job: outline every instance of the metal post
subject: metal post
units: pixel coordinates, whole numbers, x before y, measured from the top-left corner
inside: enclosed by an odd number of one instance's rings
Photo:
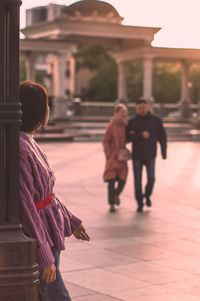
[[[36,244],[35,240],[26,238],[22,232],[19,217],[19,208],[20,204],[19,195],[19,168],[18,157],[19,135],[20,116],[19,89],[19,9],[21,4],[21,0],[0,0],[0,300],[5,301],[9,300],[16,301],[34,301],[38,300],[37,292],[38,278],[38,267],[36,261]]]

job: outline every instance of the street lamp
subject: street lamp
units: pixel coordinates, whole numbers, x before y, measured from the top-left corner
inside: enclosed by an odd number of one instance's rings
[[[21,112],[20,113],[19,92],[19,9],[21,4],[21,0],[0,0],[0,300],[5,301],[9,300],[16,301],[38,301],[37,291],[38,281],[38,267],[36,261],[36,244],[35,240],[26,238],[22,231],[19,219],[19,208],[20,204],[19,195],[19,166],[18,159],[19,131]]]

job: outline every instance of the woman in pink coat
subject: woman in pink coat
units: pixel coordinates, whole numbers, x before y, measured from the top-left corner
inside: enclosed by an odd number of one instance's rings
[[[116,106],[113,117],[107,126],[103,140],[103,143],[106,160],[106,164],[104,173],[103,177],[104,181],[108,183],[108,202],[110,206],[110,212],[115,212],[115,204],[118,205],[120,204],[119,196],[123,189],[126,181],[128,170],[127,162],[120,162],[117,160],[117,156],[119,149],[125,146],[126,142],[126,137],[125,133],[126,129],[126,124],[127,110],[125,105],[121,104]]]

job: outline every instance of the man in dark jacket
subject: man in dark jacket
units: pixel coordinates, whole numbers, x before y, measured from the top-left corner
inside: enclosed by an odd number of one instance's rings
[[[135,196],[137,201],[138,207],[137,211],[142,212],[144,204],[143,202],[143,198],[147,199],[146,200],[146,205],[151,208],[151,202],[150,197],[152,193],[155,180],[155,160],[157,152],[157,140],[161,146],[162,159],[166,159],[166,151],[167,147],[166,138],[166,134],[160,118],[150,113],[149,109],[149,105],[145,99],[139,99],[136,103],[136,116],[131,119],[128,123],[126,137],[127,135],[127,141],[132,143],[133,169],[134,173],[135,187]],[[144,165],[147,171],[147,184],[145,188],[145,192],[143,195],[142,188],[142,171]]]

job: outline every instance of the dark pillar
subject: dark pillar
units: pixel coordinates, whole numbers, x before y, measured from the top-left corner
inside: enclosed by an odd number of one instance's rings
[[[0,0],[0,301],[34,301],[38,300],[37,294],[38,276],[38,268],[36,262],[36,244],[35,240],[29,239],[22,234],[19,218],[19,208],[20,204],[19,195],[19,174],[18,157],[20,114],[20,106],[18,94],[19,86],[19,9],[21,4],[21,0]]]

